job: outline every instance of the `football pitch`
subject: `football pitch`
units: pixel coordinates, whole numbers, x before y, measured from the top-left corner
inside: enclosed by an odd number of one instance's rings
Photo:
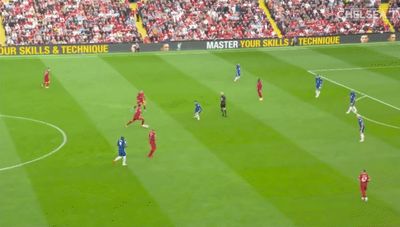
[[[400,221],[400,43],[383,43],[379,44],[217,51],[201,51],[74,56],[0,57],[0,226],[139,226],[272,226],[326,226],[345,227],[350,226],[399,227]],[[149,159],[148,129],[142,128],[137,121],[125,129],[126,122],[132,118],[138,90],[144,90],[147,101],[147,108],[143,115],[148,125],[157,132],[157,150],[153,159]],[[365,118],[365,142],[360,143],[357,119],[353,113],[347,114],[350,89],[357,92],[357,110]],[[111,164],[117,153],[116,142],[121,135],[127,139],[127,166]],[[368,190],[368,203],[361,201],[357,176],[363,168],[367,170],[371,178]],[[52,84],[48,90],[40,87],[45,67],[51,67]],[[313,74],[321,74],[324,80],[321,96],[315,99],[315,79]],[[220,116],[219,97],[222,90],[227,98],[227,118]],[[199,101],[203,108],[200,122],[193,118],[194,100]],[[256,87],[257,77],[263,80],[264,101],[258,101]],[[242,65],[242,77],[237,83],[233,82],[237,62]]]

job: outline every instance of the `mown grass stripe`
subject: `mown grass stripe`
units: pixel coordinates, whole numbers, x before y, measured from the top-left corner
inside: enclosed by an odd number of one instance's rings
[[[279,81],[280,86],[292,87],[289,91],[299,90],[295,94],[303,100],[312,103],[318,103],[317,107],[335,115],[341,119],[346,120],[349,124],[354,126],[354,120],[350,121],[345,119],[353,119],[347,117],[343,114],[347,109],[349,105],[349,90],[340,87],[335,84],[325,81],[322,90],[320,98],[317,100],[313,97],[314,93],[315,85],[314,77],[306,72],[309,69],[338,68],[350,68],[359,67],[333,55],[323,54],[313,51],[300,52],[298,56],[282,53],[277,53],[273,55],[267,55],[273,57],[284,63],[279,67],[286,67],[286,64],[295,65],[299,69],[294,75],[290,75],[291,80],[298,80],[299,76],[305,77],[301,84],[293,84],[283,80]],[[384,119],[385,123],[396,125],[400,120],[398,110],[389,107],[370,99],[364,99],[356,103],[357,107],[361,114],[373,119]],[[395,129],[391,129],[386,127],[374,124],[367,124],[368,130],[368,134],[372,134],[394,147],[400,148],[400,142],[397,138],[398,134]],[[330,74],[321,74],[333,79],[338,75],[342,77],[344,81],[339,81],[346,85],[350,84],[346,81],[352,77],[352,72],[341,71],[337,72],[327,72]],[[367,92],[379,93],[378,95],[382,100],[387,101],[387,96],[382,96],[381,90],[385,90],[386,84],[373,87]],[[358,89],[364,86],[365,80],[360,80],[353,88]],[[299,88],[308,88],[308,91]],[[396,96],[390,95],[395,100]],[[350,47],[347,52],[352,50]],[[279,72],[275,71],[272,75]]]
[[[96,175],[96,182],[86,182],[81,185],[88,188],[97,187],[97,194],[90,195],[90,191],[86,191],[86,196],[93,197],[83,205],[92,207],[93,215],[101,215],[102,218],[88,223],[88,225],[104,225],[102,223],[110,223],[107,225],[134,226],[173,226],[170,220],[160,208],[157,202],[148,192],[138,177],[132,171],[119,165],[113,166],[111,162],[117,154],[116,141],[122,135],[120,130],[113,131],[105,135],[100,129],[99,124],[105,124],[114,118],[115,110],[105,111],[107,104],[114,105],[114,96],[107,96],[107,92],[120,89],[116,86],[114,88],[112,82],[114,78],[110,77],[108,81],[102,81],[99,77],[105,73],[101,71],[101,65],[97,65],[98,61],[94,63],[90,61],[83,61],[79,58],[73,59],[69,61],[60,61],[56,59],[49,59],[45,58],[41,60],[53,69],[60,84],[73,102],[85,117],[85,121],[90,125],[89,133],[82,138],[86,142],[89,147],[88,152],[93,155],[88,155],[86,162],[96,166],[93,170]],[[87,108],[95,106],[91,109],[96,112],[90,114],[95,114],[99,117],[101,117],[100,121],[93,121],[93,117],[87,112]],[[85,106],[83,106],[91,95],[91,94],[98,92],[102,93],[94,100]],[[76,126],[78,130],[88,131],[88,126],[80,124]],[[96,205],[97,197],[103,198],[103,204]],[[103,90],[97,90],[103,82],[107,88]],[[72,119],[77,120],[76,114],[72,114]],[[77,97],[76,91],[80,92],[81,96]],[[90,165],[83,168],[94,168]],[[79,146],[81,144],[77,141],[75,145]],[[83,135],[79,133],[74,136],[80,136]],[[96,168],[101,167],[101,172]],[[119,106],[111,106],[118,108],[122,108]],[[96,146],[98,142],[101,146]]]
[[[26,173],[24,167],[10,172],[0,172],[0,182],[1,180],[0,195],[1,200],[0,209],[0,226],[46,226],[47,224],[46,216],[44,215],[38,200],[32,187],[29,176]],[[11,161],[11,163],[19,162],[18,153],[11,137],[8,132],[7,127],[3,120],[0,117],[0,135],[1,159],[7,161]],[[3,161],[2,164],[8,163]]]
[[[67,62],[51,61],[45,61],[50,65],[65,75],[70,70],[69,65],[86,65],[86,69],[79,71],[86,76],[77,81],[73,78],[62,77],[62,83],[75,98],[97,126],[98,130],[106,137],[110,144],[114,144],[116,138],[123,134],[128,140],[128,167],[139,179],[160,206],[162,210],[172,221],[176,226],[214,226],[227,225],[231,226],[246,225],[261,225],[267,220],[279,226],[287,226],[288,222],[281,220],[268,220],[271,215],[263,205],[262,198],[247,188],[246,184],[239,178],[230,172],[228,168],[220,163],[213,155],[193,139],[176,121],[172,120],[159,109],[152,101],[154,97],[150,89],[144,88],[149,100],[148,109],[144,114],[149,125],[156,127],[159,139],[158,150],[153,161],[146,158],[148,148],[147,135],[148,131],[134,124],[127,128],[123,126],[132,116],[130,109],[134,102],[137,89],[114,69],[115,62],[108,64],[100,59],[89,59],[91,60],[74,59]],[[133,64],[124,64],[126,77],[134,75],[139,79],[143,76]],[[86,90],[78,89],[96,79],[96,88]],[[254,215],[244,216],[243,211],[244,206],[250,208],[247,214],[253,211]],[[76,75],[76,71],[67,74]],[[263,212],[263,216],[255,215]],[[97,100],[100,95],[103,100]],[[250,206],[254,204],[259,204],[255,207]]]
[[[161,216],[156,209],[146,206],[152,200],[130,172],[117,173],[116,169],[108,168],[111,164],[112,156],[107,152],[113,149],[97,131],[87,116],[64,89],[58,79],[59,74],[56,70],[52,71],[52,84],[50,89],[44,89],[40,87],[43,71],[47,67],[39,60],[10,60],[1,61],[1,85],[3,85],[0,96],[2,105],[1,112],[7,114],[16,114],[52,122],[65,130],[70,140],[63,149],[52,157],[26,167],[27,174],[32,183],[32,187],[49,225],[62,226],[85,226],[116,225],[125,226],[133,223],[137,225],[157,225],[154,219],[145,220],[141,219],[135,220],[126,220],[126,216],[133,215],[144,217],[149,217],[154,214]],[[50,144],[53,138],[49,136],[48,140],[43,140],[41,144]],[[24,206],[19,201],[15,201],[15,205]],[[30,152],[26,148],[18,152]],[[18,211],[12,216],[18,219]],[[128,205],[132,206],[129,210],[125,209]],[[10,198],[15,195],[9,194]]]
[[[349,207],[348,200],[354,201],[353,208],[359,207],[357,190],[349,191],[357,186],[351,186],[355,181],[343,176],[341,171],[335,171],[340,163],[336,163],[335,170],[319,161],[320,159],[326,161],[335,156],[320,148],[325,142],[338,144],[334,139],[339,136],[328,132],[315,123],[321,120],[325,127],[334,129],[337,124],[350,131],[351,128],[342,123],[337,119],[309,105],[305,104],[290,94],[268,84],[269,78],[263,73],[258,70],[256,76],[252,75],[258,67],[248,63],[253,60],[257,64],[264,65],[269,63],[273,65],[277,64],[274,59],[264,58],[258,56],[226,55],[222,54],[218,57],[225,59],[230,63],[212,56],[191,58],[168,57],[162,58],[177,69],[175,75],[186,75],[202,84],[196,86],[207,86],[217,99],[219,91],[224,91],[231,103],[227,113],[234,117],[228,119],[234,122],[239,120],[235,116],[240,115],[241,127],[250,128],[254,130],[253,136],[257,138],[259,133],[275,134],[274,139],[287,147],[279,149],[279,145],[275,144],[278,153],[285,156],[286,169],[282,170],[286,173],[278,176],[293,174],[292,170],[299,174],[294,179],[310,183],[306,186],[301,186],[295,190],[298,194],[291,194],[290,189],[296,187],[287,185],[289,189],[276,186],[276,182],[272,182],[269,188],[273,188],[277,191],[284,191],[287,197],[301,198],[305,199],[312,195],[317,195],[321,193],[329,200],[339,195],[343,199],[341,203],[337,201],[328,203],[334,203],[326,206],[335,207],[336,221],[346,217],[346,221],[350,220],[360,224],[360,220],[355,218],[351,220],[347,215],[356,215]],[[319,206],[308,201],[306,205],[292,201],[291,208],[282,199],[276,199],[275,195],[264,192],[267,198],[273,198],[274,204],[288,213],[290,217],[302,224],[305,224],[304,219],[295,216],[293,212],[298,204],[297,209],[312,209]],[[266,78],[265,99],[263,104],[257,101],[255,86],[258,76]],[[390,215],[388,223],[399,222],[393,209],[380,201],[372,210],[385,209]],[[248,162],[253,153],[265,162],[269,159],[264,156],[258,156],[260,151],[253,151],[250,146],[252,139],[246,138],[247,147],[246,156],[242,158]],[[233,83],[234,69],[236,63],[241,63],[244,70],[242,79],[238,82]],[[320,186],[321,181],[317,182],[301,179],[303,174],[309,178],[321,180],[321,173],[328,182],[332,183],[337,179],[342,179],[330,186],[325,182]],[[351,172],[347,171],[347,177],[351,173],[357,176],[360,166],[352,166]],[[380,223],[384,220],[377,214],[370,218],[375,223]],[[262,185],[257,185],[257,180],[251,180],[258,190],[265,190]],[[315,217],[310,217],[310,224],[316,220],[321,221],[320,225],[328,224]],[[292,167],[288,163],[292,158],[299,163]],[[254,172],[249,171],[247,178],[254,179]],[[258,131],[260,123],[265,126],[264,132]],[[280,163],[280,158],[272,154],[274,161]],[[351,137],[350,132],[338,137]],[[352,148],[359,144],[355,138]],[[220,149],[214,148],[212,143],[207,143],[215,151]],[[332,122],[325,124],[330,119],[324,120],[326,117],[331,118]],[[320,133],[327,133],[328,140]],[[284,79],[284,75],[277,75],[278,78]],[[219,128],[217,124],[213,122],[213,127]],[[307,125],[307,131],[300,126]],[[201,62],[201,64],[191,64],[191,62]],[[229,156],[223,160],[234,159]],[[259,123],[247,123],[252,120]],[[212,132],[208,132],[208,136],[213,136]],[[333,145],[327,148],[334,148],[337,146]],[[264,153],[268,154],[272,151],[268,150]],[[235,170],[239,165],[235,162]],[[335,161],[328,161],[329,165]],[[312,156],[308,155],[311,149]],[[296,169],[299,164],[302,168]],[[313,189],[308,191],[308,186]],[[218,111],[212,111],[217,115]],[[389,156],[394,154],[388,152]],[[290,66],[285,68],[290,70]],[[247,113],[242,113],[242,109]],[[268,143],[272,143],[269,138]],[[263,178],[262,174],[258,177]]]

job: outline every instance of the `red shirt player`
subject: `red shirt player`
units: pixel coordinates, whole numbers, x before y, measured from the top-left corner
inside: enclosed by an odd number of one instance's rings
[[[262,91],[262,83],[261,79],[258,79],[257,84],[257,90],[259,98],[260,102],[261,101],[263,100]]]
[[[142,110],[140,105],[139,104],[136,108],[135,106],[135,113],[132,119],[132,120],[129,121],[126,125],[126,127],[132,123],[137,120],[140,120],[141,122],[141,126],[147,128],[148,126],[144,124],[144,120],[145,121],[143,117],[142,116]]]
[[[49,88],[50,84],[50,68],[47,68],[44,73],[44,75],[42,87]]]
[[[151,149],[149,154],[148,155],[149,158],[152,158],[154,153],[156,149],[156,145],[155,141],[156,137],[156,134],[154,130],[151,130],[149,134],[149,142]]]
[[[144,109],[146,109],[146,104],[144,92],[142,90],[140,91],[139,92],[136,98],[137,100],[137,105],[139,106],[143,106]]]
[[[359,176],[360,186],[361,193],[362,195],[361,199],[366,202],[368,201],[368,198],[366,193],[367,189],[368,182],[370,181],[370,178],[367,173],[366,170],[363,170]]]

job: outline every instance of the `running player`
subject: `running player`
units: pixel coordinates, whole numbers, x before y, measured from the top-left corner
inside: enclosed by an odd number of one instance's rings
[[[156,150],[156,141],[155,143],[156,138],[156,134],[154,130],[152,129],[149,133],[149,143],[151,148],[149,153],[148,156],[150,158],[152,158],[154,153]]]
[[[363,170],[359,176],[358,178],[360,183],[361,199],[366,202],[368,201],[367,192],[367,187],[370,180],[370,178],[366,171],[367,170]]]
[[[315,79],[315,83],[316,89],[315,93],[316,93],[315,97],[318,98],[320,94],[320,92],[322,88],[323,81],[320,75],[317,75]]]
[[[240,79],[241,75],[241,69],[240,64],[237,64],[236,67],[236,74],[234,79],[234,83],[235,82]]]
[[[47,88],[49,88],[50,84],[50,68],[47,68],[44,73],[43,81],[42,86],[42,87]]]
[[[362,115],[357,114],[356,116],[357,116],[359,126],[360,136],[360,142],[364,142],[364,135],[365,127],[363,119],[361,116]]]
[[[200,104],[196,101],[195,100],[195,104],[194,117],[195,119],[200,120],[200,113],[202,112],[202,108]]]
[[[357,110],[355,106],[356,100],[356,93],[353,91],[351,91],[350,94],[350,105],[348,111],[345,113],[348,114],[350,113],[351,110],[353,113],[357,113]]]
[[[259,78],[257,81],[257,91],[259,98],[260,101],[263,101],[262,88],[263,87],[261,79]]]
[[[145,128],[148,128],[148,125],[144,124],[145,121],[142,115],[142,110],[140,105],[134,107],[135,109],[135,113],[132,119],[133,120],[131,120],[124,126],[127,127],[132,123],[137,120],[140,120],[141,122],[141,126]]]
[[[126,151],[127,143],[124,137],[122,135],[121,137],[117,142],[118,150],[118,155],[113,161],[114,165],[118,160],[122,159],[122,165],[124,166],[128,165],[126,163]]]
[[[226,102],[226,97],[222,91],[221,93],[220,100],[220,104],[221,112],[223,117],[227,117]]]

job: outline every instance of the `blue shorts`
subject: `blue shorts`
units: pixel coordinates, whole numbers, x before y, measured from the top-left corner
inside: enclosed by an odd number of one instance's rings
[[[119,151],[119,154],[117,155],[124,157],[122,156],[126,156],[126,152],[124,151]]]

